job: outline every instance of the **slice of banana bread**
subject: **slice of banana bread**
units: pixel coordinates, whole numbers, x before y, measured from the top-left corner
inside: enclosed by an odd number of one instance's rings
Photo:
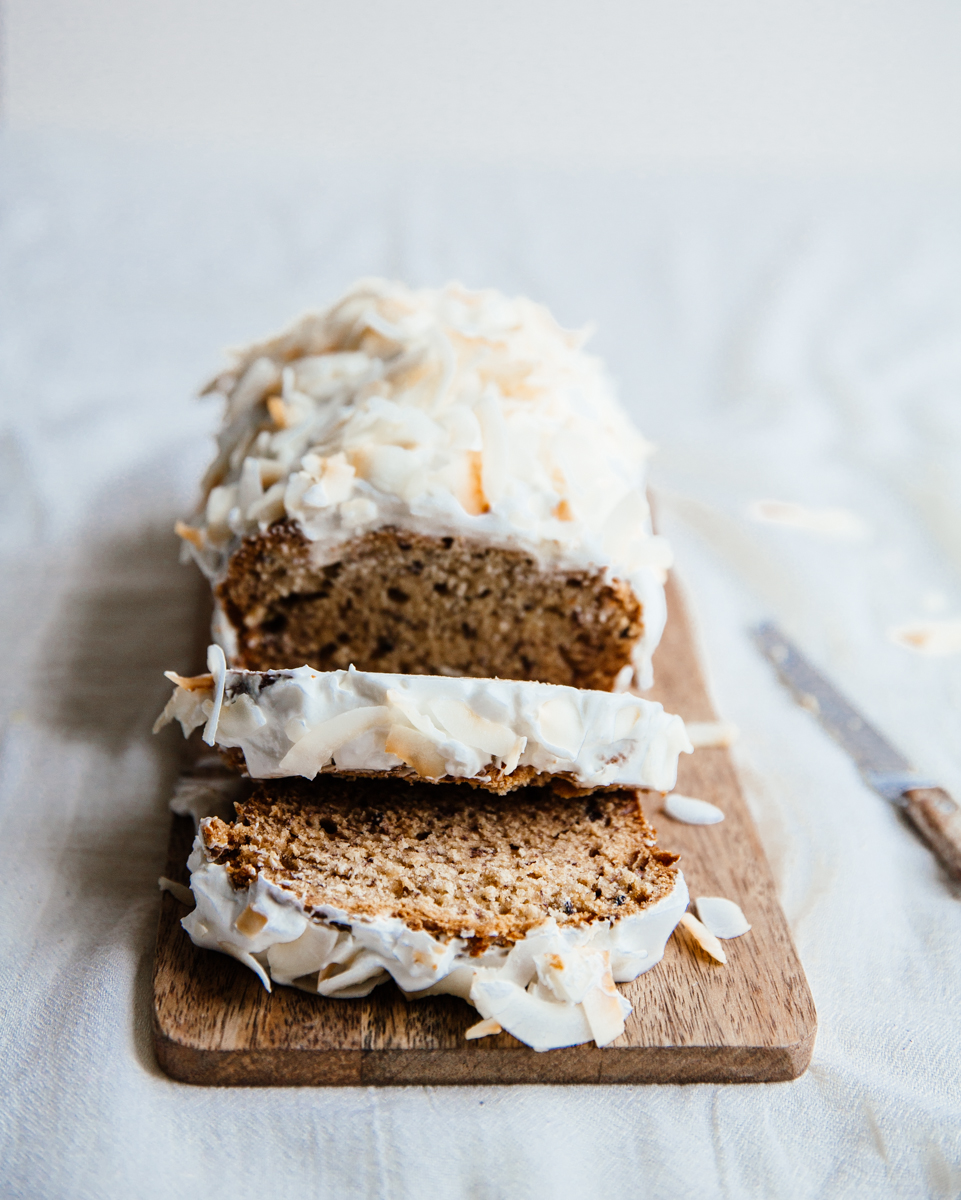
[[[552,916],[562,929],[633,915],[667,895],[675,886],[677,857],[656,848],[654,830],[645,822],[637,792],[623,791],[563,799],[540,787],[504,799],[445,785],[407,785],[388,780],[365,783],[326,779],[313,784],[292,781],[259,784],[249,800],[237,804],[238,821],[230,825],[214,817],[203,825],[203,845],[214,861],[225,866],[234,888],[246,888],[258,876],[291,894],[310,913],[329,906],[350,913],[353,918],[399,917],[410,927],[454,938],[469,928],[471,949],[516,942],[533,926]]]
[[[198,905],[183,923],[195,943],[232,954],[256,971],[264,982],[292,983],[318,994],[343,998],[362,996],[391,976],[407,994],[455,993],[472,1002],[489,1024],[483,1033],[503,1028],[539,1050],[593,1039],[604,1045],[620,1033],[630,1006],[613,986],[655,965],[688,900],[675,855],[659,850],[636,793],[627,790],[563,799],[546,789],[526,788],[507,798],[441,784],[407,784],[391,779],[356,782],[324,776],[313,783],[289,780],[259,784],[248,800],[236,803],[237,821],[209,818],[202,823],[190,863],[192,889]]]

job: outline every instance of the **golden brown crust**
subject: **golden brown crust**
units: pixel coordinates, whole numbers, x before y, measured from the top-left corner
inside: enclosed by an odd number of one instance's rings
[[[505,794],[523,787],[551,786],[559,795],[586,795],[600,789],[579,787],[570,773],[551,774],[538,772],[533,766],[520,765],[509,774],[491,762],[485,768],[486,778],[445,776],[435,782],[447,784],[462,784],[501,794]],[[330,763],[320,769],[320,774],[350,779],[375,779],[394,778],[411,784],[424,781],[413,769],[405,765],[385,770],[347,770]],[[220,757],[230,769],[244,775],[248,775],[244,751],[238,747],[217,747]]]
[[[515,941],[549,916],[563,927],[638,913],[670,892],[677,877],[676,856],[657,849],[654,830],[645,822],[637,791],[621,790],[564,800],[546,788],[527,788],[504,797],[440,784],[411,784],[391,779],[363,783],[328,777],[312,782],[288,780],[259,783],[249,800],[237,803],[238,820],[230,825],[214,817],[202,830],[209,857],[225,866],[235,888],[246,888],[257,875],[297,896],[309,912],[328,905],[361,917],[398,917],[411,927],[450,937],[472,931],[474,950]]]
[[[231,558],[216,593],[239,637],[234,666],[263,670],[308,665],[321,670],[355,667],[364,670],[528,679],[609,691],[644,630],[641,603],[627,583],[605,580],[600,571],[546,570],[529,554],[462,537],[434,538],[387,528],[367,533],[344,545],[338,561],[317,568],[311,561],[312,545],[292,520],[286,519],[243,541]]]

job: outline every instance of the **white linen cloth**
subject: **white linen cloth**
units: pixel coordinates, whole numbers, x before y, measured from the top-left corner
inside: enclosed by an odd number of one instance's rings
[[[2,642],[0,821],[4,864],[0,1025],[0,1191],[33,1197],[306,1196],[797,1197],[958,1196],[961,1180],[961,895],[891,809],[862,786],[851,763],[781,688],[745,633],[756,618],[773,616],[923,771],[961,795],[961,655],[925,658],[886,641],[887,627],[919,617],[961,617],[961,189],[947,185],[644,178],[619,174],[369,167],[29,136],[3,141],[0,228],[2,419],[0,438]],[[150,974],[177,738],[148,734],[168,687],[160,672],[195,665],[194,610],[203,585],[178,559],[171,522],[190,508],[218,411],[191,394],[220,365],[219,348],[268,331],[370,272],[433,285],[453,277],[543,299],[567,325],[598,321],[596,340],[642,430],[661,446],[653,471],[664,527],[695,605],[719,712],[743,731],[734,751],[817,1004],[820,1028],[811,1070],[795,1083],[749,1086],[202,1089],[167,1080],[151,1056]],[[845,540],[751,520],[747,506],[763,498],[851,510],[869,527],[865,537]]]

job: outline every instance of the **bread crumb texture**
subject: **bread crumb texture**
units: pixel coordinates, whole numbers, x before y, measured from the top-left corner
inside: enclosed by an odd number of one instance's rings
[[[344,545],[337,561],[320,567],[312,562],[312,544],[294,522],[285,519],[241,542],[216,593],[238,637],[232,665],[257,671],[309,665],[319,670],[343,669],[351,664],[362,670],[535,680],[609,691],[644,631],[641,603],[628,585],[595,571],[546,568],[524,551],[500,548],[466,537],[429,537],[386,528],[365,534]]]
[[[639,793],[628,789],[564,799],[547,788],[526,788],[503,796],[441,784],[410,783],[392,779],[359,782],[326,776],[311,783],[297,780],[269,781],[257,786],[248,800],[236,802],[237,820],[231,825],[215,817],[203,826],[203,840],[210,859],[225,866],[234,888],[244,889],[258,876],[294,895],[309,913],[327,905],[350,913],[351,919],[397,917],[411,927],[444,937],[469,935],[474,953],[494,944],[510,945],[550,916],[563,928],[636,914],[671,892],[677,876],[676,856],[658,849],[654,831],[643,818]]]

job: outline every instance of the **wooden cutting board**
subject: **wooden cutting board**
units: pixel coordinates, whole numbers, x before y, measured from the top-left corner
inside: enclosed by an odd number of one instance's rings
[[[665,816],[660,795],[652,792],[644,804],[663,848],[678,852],[691,895],[721,896],[737,901],[753,928],[746,936],[725,943],[727,965],[716,964],[680,930],[670,940],[662,963],[621,988],[634,1006],[624,1034],[604,1050],[592,1045],[536,1053],[506,1033],[474,1041],[464,1040],[464,1031],[479,1019],[474,1009],[458,998],[442,997],[407,1003],[392,982],[360,1000],[331,1000],[279,985],[270,995],[248,969],[227,956],[194,947],[178,922],[188,910],[170,894],[163,894],[154,968],[154,1038],[159,1065],[174,1079],[205,1085],[374,1085],[532,1083],[752,1082],[793,1080],[808,1067],[817,1028],[813,1001],[777,897],[776,888],[726,749],[702,749],[681,758],[677,791],[711,801],[727,814],[723,823],[705,827],[684,826]],[[655,658],[656,687],[650,695],[689,721],[714,720],[687,619],[676,586],[668,585],[669,625]],[[190,818],[176,817],[171,831],[168,877],[187,883],[186,862],[194,832]]]

